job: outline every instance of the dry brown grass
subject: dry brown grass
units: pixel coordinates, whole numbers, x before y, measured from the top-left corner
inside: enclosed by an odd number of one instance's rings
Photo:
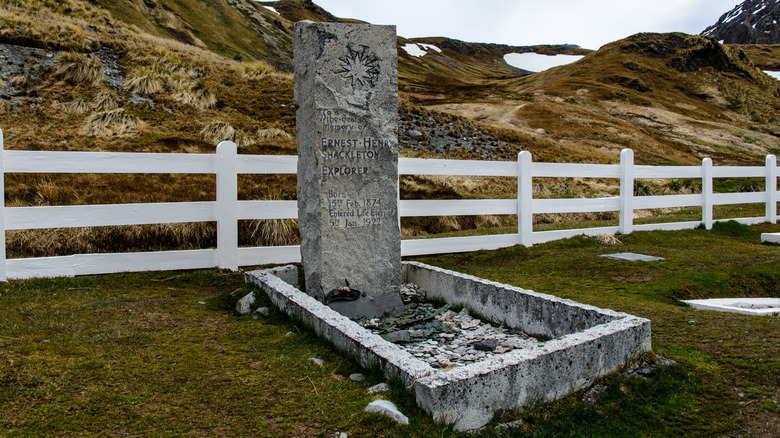
[[[164,88],[157,72],[145,67],[140,67],[132,71],[124,81],[124,86],[127,91],[148,96],[154,94],[162,92]]]
[[[185,90],[180,90],[172,94],[172,98],[179,103],[192,106],[201,109],[208,109],[214,107],[217,102],[216,96],[208,90],[200,89],[187,89]]]
[[[257,246],[280,246],[300,244],[300,236],[298,226],[298,220],[294,219],[271,219],[267,220],[251,220],[248,226],[249,232],[249,239],[252,245]]]
[[[89,117],[86,123],[82,128],[82,132],[87,135],[94,136],[125,135],[131,133],[134,129],[143,124],[139,119],[125,112],[124,108],[98,112]]]
[[[82,18],[71,16],[62,16],[42,7],[41,2],[31,1],[19,1],[15,2],[5,2],[0,7],[0,40],[18,45],[34,45],[51,49],[60,49],[81,52],[88,50],[90,45],[86,40],[83,30],[88,23]]]
[[[165,224],[107,227],[91,227],[33,230],[8,231],[7,246],[8,256],[12,258],[23,257],[42,257],[80,254],[137,251],[152,251],[178,249],[198,249],[216,246],[216,226],[212,223],[182,223],[180,224]]]
[[[291,139],[294,137],[282,129],[276,128],[262,128],[257,130],[256,135],[258,140],[260,141],[278,139],[276,138]]]
[[[292,80],[292,74],[290,73],[282,72],[276,69],[268,63],[264,61],[253,61],[251,62],[244,62],[234,69],[244,77],[252,81],[256,81],[268,78],[283,79]]]
[[[228,123],[221,121],[212,121],[205,126],[200,132],[203,139],[207,142],[213,144],[217,144],[222,141],[233,141],[235,138],[236,130]]]
[[[20,74],[19,74],[12,76],[9,80],[9,84],[17,88],[24,88],[28,85],[29,81],[27,76]]]
[[[102,90],[96,93],[90,102],[90,106],[93,110],[100,111],[106,111],[115,109],[119,106],[116,100],[113,92],[106,90]]]
[[[57,109],[68,113],[75,114],[82,114],[90,110],[90,106],[83,100],[79,98],[72,101],[63,103],[55,100],[52,102],[52,106]]]
[[[609,234],[604,233],[598,235],[593,238],[601,244],[611,246],[621,245],[622,243],[616,236]]]
[[[78,83],[82,82],[92,85],[98,85],[103,79],[103,74],[102,63],[97,59],[72,52],[63,52],[58,59],[58,65],[54,68],[54,73],[57,78],[73,83]]]
[[[242,75],[248,79],[257,80],[261,79],[267,75],[272,74],[278,71],[265,61],[255,61],[251,62],[242,63],[238,68]]]

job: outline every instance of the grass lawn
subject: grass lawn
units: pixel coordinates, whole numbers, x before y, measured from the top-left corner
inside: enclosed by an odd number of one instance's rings
[[[233,315],[226,307],[230,291],[249,292],[240,274],[208,270],[181,272],[162,272],[16,281],[0,285],[0,436],[331,436],[338,430],[352,437],[387,436],[455,436],[450,428],[435,424],[414,405],[413,397],[396,384],[384,397],[393,401],[411,419],[411,426],[397,426],[387,419],[361,411],[375,396],[366,395],[366,389],[383,378],[369,369],[363,382],[350,381],[349,374],[361,371],[356,363],[317,338],[305,328],[273,309],[269,317],[256,321]],[[650,379],[624,378],[615,373],[599,380],[608,390],[594,406],[584,406],[581,391],[556,402],[537,404],[524,411],[506,412],[494,419],[494,424],[522,418],[524,425],[509,436],[780,436],[780,318],[698,311],[678,304],[678,299],[720,297],[780,297],[780,246],[760,245],[759,232],[780,232],[780,225],[743,226],[719,223],[713,231],[639,232],[619,237],[623,245],[609,247],[592,238],[579,237],[535,246],[415,258],[427,263],[603,307],[623,311],[651,319],[654,352],[676,360],[679,364],[659,369]],[[601,258],[600,254],[628,251],[667,258],[657,262],[628,262]],[[321,367],[309,360],[312,356],[325,360]],[[480,436],[499,436],[491,427]]]

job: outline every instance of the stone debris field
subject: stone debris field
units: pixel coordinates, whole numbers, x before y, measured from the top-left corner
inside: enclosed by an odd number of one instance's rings
[[[438,306],[426,300],[426,292],[413,283],[402,284],[400,292],[405,306],[405,311],[398,315],[379,318],[357,320],[360,325],[388,341],[401,346],[415,357],[426,362],[434,368],[447,369],[465,365],[485,359],[489,356],[508,352],[515,349],[531,348],[541,344],[539,340],[526,334],[519,330],[487,323],[471,316],[465,308],[459,311],[452,310],[450,304]]]

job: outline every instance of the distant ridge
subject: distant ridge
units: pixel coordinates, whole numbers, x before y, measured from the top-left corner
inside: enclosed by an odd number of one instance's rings
[[[780,0],[746,0],[729,12],[722,15],[716,24],[708,27],[703,31],[701,35],[710,35],[727,44],[780,44]]]

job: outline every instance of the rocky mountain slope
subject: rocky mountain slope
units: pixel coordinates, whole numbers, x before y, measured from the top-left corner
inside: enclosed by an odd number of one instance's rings
[[[780,0],[746,0],[732,10],[722,15],[717,22],[703,31],[701,35],[709,35],[726,44],[780,44]]]

